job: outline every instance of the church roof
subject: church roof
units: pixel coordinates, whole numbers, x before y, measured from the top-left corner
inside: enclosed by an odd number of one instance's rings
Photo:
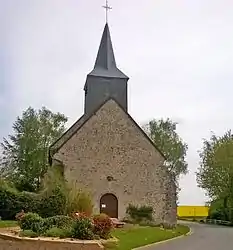
[[[128,79],[128,76],[127,76],[121,71],[117,68],[116,62],[113,49],[110,33],[108,24],[106,23],[103,33],[102,37],[97,56],[94,68],[88,75],[91,76],[107,77],[116,78],[121,78]]]
[[[129,113],[124,111],[123,107],[114,99],[114,98],[110,97],[102,103],[93,113],[88,116],[83,116],[68,129],[57,141],[53,143],[49,149],[49,162],[51,163],[52,158],[55,153],[70,139],[92,116],[96,114],[96,112],[110,100],[113,99],[126,114],[128,117],[135,125],[141,132],[148,141],[148,142],[152,144],[157,151],[166,159],[165,155],[162,152],[154,143],[149,137],[143,130],[130,115]]]

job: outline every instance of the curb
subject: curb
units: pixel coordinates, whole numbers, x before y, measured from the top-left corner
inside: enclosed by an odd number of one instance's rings
[[[173,238],[162,241],[157,242],[147,245],[132,249],[133,250],[142,250],[147,248],[150,247],[165,243],[179,239],[183,238],[184,237],[189,236],[193,234],[193,230],[189,227],[189,232],[183,235],[178,236]]]

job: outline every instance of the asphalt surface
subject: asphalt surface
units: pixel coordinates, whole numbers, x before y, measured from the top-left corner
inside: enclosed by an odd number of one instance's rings
[[[145,248],[147,250],[233,250],[233,228],[229,227],[218,226],[201,224],[195,223],[184,223],[189,225],[193,232],[190,236],[185,236],[179,239],[171,240],[173,241],[163,243],[153,246]]]

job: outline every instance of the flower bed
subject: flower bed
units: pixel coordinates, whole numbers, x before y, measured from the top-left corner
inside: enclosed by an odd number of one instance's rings
[[[35,238],[36,237],[48,237],[65,238],[69,238],[83,240],[106,239],[110,238],[110,233],[113,228],[113,224],[110,218],[106,214],[95,215],[91,218],[83,213],[78,214],[74,214],[72,217],[68,216],[56,216],[45,218],[40,217],[38,214],[32,213],[19,213],[17,217],[21,230],[18,236]]]
[[[56,216],[45,218],[40,217],[38,214],[32,213],[26,213],[21,212],[17,216],[19,227],[11,229],[7,228],[0,232],[0,245],[6,249],[11,246],[14,249],[27,249],[29,250],[39,248],[51,250],[56,249],[87,249],[94,250],[103,248],[102,243],[108,241],[109,238],[111,242],[111,231],[113,228],[113,224],[111,220],[107,215],[101,214],[90,217],[82,213],[71,216]]]

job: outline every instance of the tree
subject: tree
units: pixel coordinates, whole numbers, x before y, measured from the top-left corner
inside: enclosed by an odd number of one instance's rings
[[[145,127],[145,131],[149,136],[154,143],[164,154],[166,158],[166,162],[165,163],[169,171],[175,174],[176,180],[182,174],[187,174],[188,170],[187,168],[188,166],[186,160],[186,156],[188,147],[186,143],[182,141],[178,134],[176,130],[177,123],[169,119],[165,120],[161,119],[159,120],[153,120],[148,123]]]
[[[39,189],[42,178],[46,172],[48,167],[48,147],[64,133],[66,121],[67,123],[67,118],[62,114],[58,113],[54,114],[49,110],[44,107],[37,111],[30,107],[25,111],[23,112],[22,117],[18,117],[13,125],[13,135],[9,135],[9,139],[4,138],[1,144],[3,152],[3,155],[1,163],[1,175],[12,181],[18,189],[33,192]]]
[[[209,140],[204,140],[202,149],[200,153],[200,166],[196,174],[197,176],[197,182],[199,186],[204,189],[209,197],[214,201],[222,200],[224,210],[228,210],[230,214],[228,217],[232,220],[233,219],[231,210],[233,207],[233,136],[230,130],[222,136],[218,137],[213,134]]]

